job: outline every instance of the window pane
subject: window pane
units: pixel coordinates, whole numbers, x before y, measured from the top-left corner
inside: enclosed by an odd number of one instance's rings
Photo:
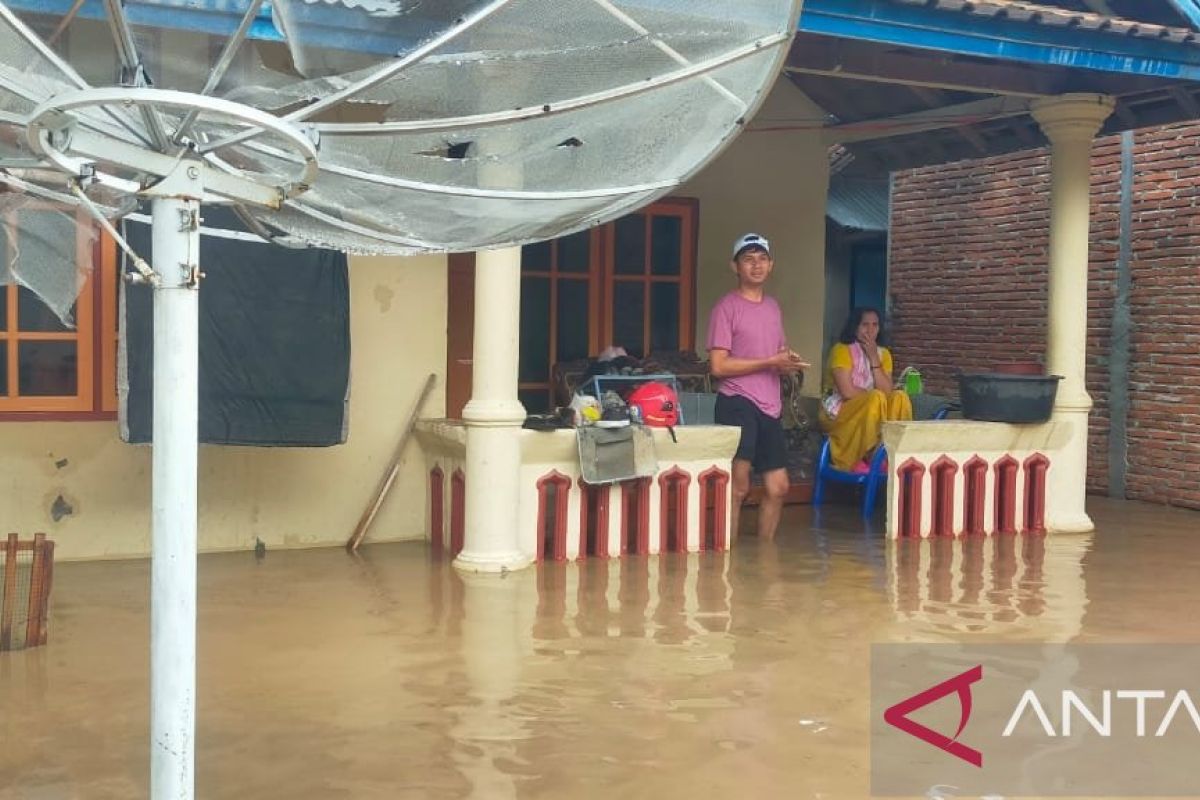
[[[652,218],[651,245],[652,273],[658,275],[679,275],[681,270],[682,246],[682,219],[674,216],[656,216]]]
[[[654,283],[651,289],[651,352],[674,351],[679,350],[680,290],[678,283]]]
[[[23,286],[18,286],[18,327],[21,331],[44,332],[61,332],[70,331],[58,318],[51,309],[42,302],[35,293]],[[75,307],[73,304],[71,313],[74,318]]]
[[[9,389],[7,382],[8,374],[8,342],[0,340],[0,396],[7,396]]]
[[[18,343],[19,371],[19,382],[18,393],[22,396],[73,396],[77,394],[77,364],[76,343],[72,341],[36,341]]]
[[[560,280],[558,284],[557,311],[557,337],[556,358],[560,362],[587,357],[589,355],[588,314],[589,283],[584,280]]]
[[[519,390],[518,394],[520,402],[523,404],[527,413],[546,413],[550,410],[549,405],[549,394],[548,390],[539,388],[540,389],[531,389]]]
[[[584,273],[588,271],[590,264],[590,252],[591,230],[573,234],[558,241],[558,258],[557,267],[559,271]]]
[[[643,344],[645,297],[643,284],[639,282],[619,282],[614,284],[613,299],[613,344],[624,348],[629,355],[638,358],[645,356]]]
[[[549,328],[550,293],[550,280],[546,278],[523,277],[521,281],[519,377],[520,382],[537,382],[549,380],[550,333]]]
[[[551,241],[546,241],[523,246],[521,252],[521,270],[526,271],[549,271],[551,266]]]
[[[641,214],[635,214],[618,219],[614,224],[614,269],[617,274],[645,274],[645,217]]]

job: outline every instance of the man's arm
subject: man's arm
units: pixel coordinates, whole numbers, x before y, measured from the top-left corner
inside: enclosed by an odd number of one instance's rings
[[[727,349],[713,348],[710,352],[710,371],[713,376],[721,379],[746,375],[765,370],[773,370],[781,372],[797,372],[807,366],[804,362],[793,358],[791,353],[785,349],[771,357],[758,359],[738,358],[732,357]]]

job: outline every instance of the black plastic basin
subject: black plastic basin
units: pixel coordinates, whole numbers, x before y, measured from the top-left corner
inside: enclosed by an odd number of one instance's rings
[[[1042,376],[993,373],[963,374],[958,375],[963,418],[974,420],[1019,423],[1033,423],[1047,421],[1051,415],[1058,385],[1063,376]]]

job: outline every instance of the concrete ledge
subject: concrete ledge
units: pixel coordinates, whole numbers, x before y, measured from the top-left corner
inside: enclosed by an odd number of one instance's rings
[[[675,427],[677,442],[672,441],[669,431],[663,428],[652,428],[657,459],[664,464],[680,461],[696,461],[710,459],[730,459],[736,450],[741,431],[737,427],[716,425],[696,425]],[[577,463],[578,457],[577,440],[574,428],[551,431],[537,431],[522,429],[520,433],[523,464],[568,462]],[[467,426],[459,420],[439,419],[419,420],[415,428],[416,438],[424,450],[452,456],[465,457]]]
[[[1046,451],[1059,449],[1067,443],[1071,435],[1070,425],[1055,421],[1032,424],[1018,424],[961,420],[888,422],[882,428],[883,443],[890,454],[945,452],[957,452]]]

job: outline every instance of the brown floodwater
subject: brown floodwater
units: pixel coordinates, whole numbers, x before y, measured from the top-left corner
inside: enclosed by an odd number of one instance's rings
[[[501,577],[460,575],[417,544],[365,546],[357,559],[339,549],[210,555],[200,558],[197,797],[208,799],[461,798],[860,798],[868,796],[868,664],[870,643],[902,641],[1200,642],[1196,584],[1200,574],[1200,513],[1096,499],[1089,505],[1099,529],[1087,536],[1020,537],[890,543],[848,509],[788,508],[776,542],[743,537],[732,553],[629,558],[546,565]],[[58,564],[47,647],[0,655],[0,799],[145,798],[148,779],[148,561]]]

